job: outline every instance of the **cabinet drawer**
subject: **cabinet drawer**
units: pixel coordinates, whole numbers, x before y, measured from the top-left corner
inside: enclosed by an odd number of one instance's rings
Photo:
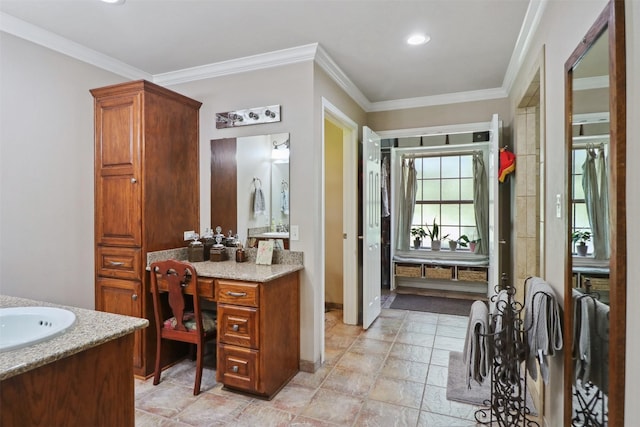
[[[125,279],[134,279],[141,280],[141,273],[142,269],[141,260],[141,250],[138,248],[125,248],[119,247],[99,246],[97,249],[96,262],[99,276],[111,277]]]
[[[259,351],[232,346],[220,343],[218,346],[217,367],[218,371],[217,376],[217,381],[222,382],[225,386],[239,389],[250,392],[257,392],[259,373]]]
[[[217,299],[217,303],[223,303],[247,306],[258,307],[259,305],[259,283],[254,283],[242,282],[223,280],[217,280],[217,290],[218,294]]]
[[[203,297],[214,299],[215,297],[215,289],[214,280],[206,277],[198,277],[198,287],[199,289],[198,294]]]
[[[250,348],[259,348],[259,332],[258,309],[250,307],[234,306],[223,304],[218,304],[218,341],[224,343],[237,345]]]

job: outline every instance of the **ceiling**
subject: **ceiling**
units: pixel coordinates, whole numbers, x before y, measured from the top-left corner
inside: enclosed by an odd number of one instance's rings
[[[313,58],[367,111],[451,102],[457,99],[486,99],[506,96],[531,31],[540,1],[516,0],[131,0],[119,5],[110,5],[97,0],[0,0],[0,30],[30,40],[118,73],[131,79],[146,78],[160,84],[170,84]],[[413,32],[424,32],[432,38],[430,42],[420,46],[408,46],[404,40]]]

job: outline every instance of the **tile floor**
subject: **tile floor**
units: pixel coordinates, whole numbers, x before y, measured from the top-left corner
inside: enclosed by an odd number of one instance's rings
[[[223,390],[221,384],[216,383],[213,367],[205,367],[201,395],[192,396],[195,362],[186,360],[163,372],[161,383],[157,386],[152,386],[152,378],[146,381],[136,380],[136,427],[241,426],[442,426],[453,427],[473,426],[476,407],[446,400],[447,367],[449,351],[462,351],[468,317],[408,311],[383,308],[381,315],[366,332],[361,327],[342,324],[342,311],[332,310],[326,313],[325,322],[326,337],[325,364],[315,373],[299,372],[270,402]],[[388,307],[392,299],[392,294],[382,305]]]

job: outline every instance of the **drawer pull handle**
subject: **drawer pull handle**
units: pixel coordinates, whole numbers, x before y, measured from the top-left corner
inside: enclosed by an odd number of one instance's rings
[[[238,324],[234,324],[232,327],[232,330],[235,332],[239,331],[239,326]]]
[[[237,297],[243,297],[247,296],[247,293],[245,292],[234,292],[228,291],[227,294],[228,296]]]
[[[124,264],[124,262],[121,262],[111,261],[108,263],[112,266],[123,266]]]
[[[238,373],[239,369],[238,366],[234,365],[233,367],[232,365],[231,371],[234,373]]]

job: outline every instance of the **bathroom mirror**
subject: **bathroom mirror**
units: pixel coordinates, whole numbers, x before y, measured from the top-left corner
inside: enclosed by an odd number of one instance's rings
[[[625,74],[624,2],[611,0],[565,64],[565,120],[567,171],[567,243],[564,308],[564,396],[565,400],[564,425],[624,425],[624,399],[626,308],[626,235],[625,190],[626,116]],[[585,252],[578,247],[582,239],[590,246]]]
[[[244,245],[253,246],[261,239],[276,239],[284,248],[288,248],[289,234],[289,133],[273,134],[211,140],[211,227],[221,226],[225,235],[231,230],[233,234],[238,234],[239,241]]]

